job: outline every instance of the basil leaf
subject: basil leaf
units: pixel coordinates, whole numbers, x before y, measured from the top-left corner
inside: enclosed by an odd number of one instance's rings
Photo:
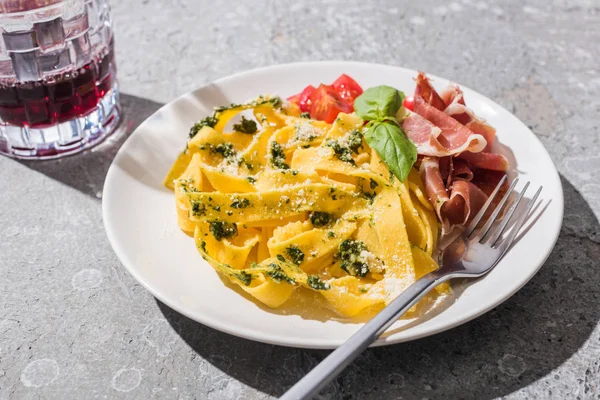
[[[383,119],[387,117],[394,117],[396,113],[402,105],[404,98],[404,94],[396,89],[389,86],[382,85],[382,86],[373,87],[366,90],[358,97],[354,100],[354,108],[357,115],[365,120],[374,120]]]
[[[400,126],[393,122],[386,121],[375,123],[365,131],[364,137],[371,148],[375,149],[378,154],[395,176],[403,183],[406,179],[411,169],[417,158],[417,150],[414,144],[406,135]]]

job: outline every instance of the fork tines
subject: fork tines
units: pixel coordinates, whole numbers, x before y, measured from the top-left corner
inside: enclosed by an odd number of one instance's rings
[[[476,229],[484,216],[498,194],[506,179],[505,175],[495,188],[485,203],[470,223],[465,231],[465,236],[469,239],[477,238],[480,243],[489,243],[492,247],[496,247],[502,243],[510,244],[514,239],[532,208],[542,189],[541,185],[538,189],[523,211],[519,212],[515,215],[519,204],[523,198],[530,184],[528,180],[516,198],[509,206],[507,204],[519,180],[518,177],[514,180],[489,217],[485,222],[481,229]],[[508,227],[513,216],[518,217],[505,241],[501,239]],[[497,228],[493,228],[494,222],[501,221]],[[507,210],[502,216],[501,212],[506,204]]]

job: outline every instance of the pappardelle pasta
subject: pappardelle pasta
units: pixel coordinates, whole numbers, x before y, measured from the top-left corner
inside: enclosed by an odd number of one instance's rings
[[[350,317],[385,306],[418,278],[439,267],[432,257],[435,251],[439,224],[418,172],[414,167],[401,183],[364,139],[362,131],[365,121],[353,113],[340,112],[332,123],[313,119],[293,104],[283,104],[279,98],[260,97],[246,104],[222,107],[193,127],[185,150],[178,157],[165,179],[165,185],[174,190],[178,225],[185,232],[193,236],[199,253],[221,275],[268,307],[276,308],[285,303],[297,289],[319,292],[334,311],[343,316]],[[436,290],[445,294],[450,288],[445,283]]]

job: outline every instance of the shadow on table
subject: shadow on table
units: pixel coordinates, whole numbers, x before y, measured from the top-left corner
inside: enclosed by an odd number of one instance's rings
[[[323,398],[363,399],[370,398],[424,398],[490,399],[512,393],[549,374],[572,356],[587,340],[600,319],[600,309],[596,305],[600,292],[600,270],[596,268],[600,253],[597,236],[600,226],[590,207],[572,185],[563,178],[566,209],[560,236],[552,254],[536,276],[514,296],[493,310],[471,322],[446,332],[416,341],[368,350],[321,393]],[[328,351],[295,349],[256,343],[228,335],[200,325],[158,302],[159,307],[176,332],[202,357],[234,378],[265,393],[279,396],[327,355]],[[582,391],[589,383],[582,380]],[[552,395],[539,393],[543,397]]]
[[[22,164],[53,179],[61,182],[81,192],[96,198],[100,198],[104,182],[108,169],[121,145],[140,124],[163,105],[154,101],[122,93],[120,96],[122,112],[122,120],[115,133],[97,147],[85,152],[55,160],[41,161],[31,161],[19,160]]]

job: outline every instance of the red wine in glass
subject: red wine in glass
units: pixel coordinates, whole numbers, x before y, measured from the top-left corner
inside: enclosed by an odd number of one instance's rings
[[[18,126],[41,127],[49,126],[83,116],[96,108],[100,99],[112,88],[114,69],[114,52],[111,45],[107,54],[103,55],[98,61],[93,61],[75,71],[66,72],[43,81],[5,84],[0,81],[0,119],[7,123]]]

